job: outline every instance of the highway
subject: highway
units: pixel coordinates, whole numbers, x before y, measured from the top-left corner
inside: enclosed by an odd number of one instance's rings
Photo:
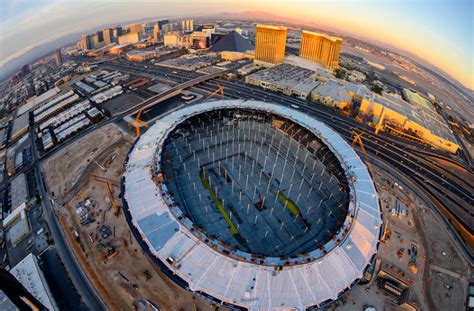
[[[388,139],[381,135],[376,135],[371,128],[364,126],[357,122],[342,117],[335,113],[314,104],[310,104],[304,101],[281,94],[277,94],[261,90],[257,91],[251,91],[243,89],[241,85],[226,85],[230,82],[219,81],[219,83],[225,90],[227,97],[236,98],[251,98],[275,102],[289,106],[292,104],[298,105],[300,109],[323,121],[332,127],[345,137],[348,141],[352,141],[354,133],[365,133],[362,137],[366,149],[394,165],[403,172],[410,176],[415,176],[437,188],[458,207],[453,212],[459,211],[462,212],[457,215],[462,223],[469,227],[473,228],[472,217],[474,214],[472,207],[474,203],[472,195],[473,189],[472,185],[463,182],[457,178],[453,178],[451,173],[440,167],[413,153],[413,151],[402,142],[395,143],[393,138]],[[215,85],[207,85],[209,91],[215,89]],[[205,83],[199,87],[201,88],[207,87]],[[470,221],[468,224],[464,220]],[[260,92],[264,94],[257,94]]]
[[[471,170],[460,160],[452,157],[441,151],[435,150],[429,147],[405,140],[401,140],[389,134],[380,133],[375,135],[372,128],[364,125],[350,117],[346,117],[336,113],[325,107],[317,105],[283,94],[279,94],[233,80],[227,80],[220,78],[216,81],[224,88],[226,93],[226,97],[235,98],[252,98],[262,100],[277,102],[283,104],[295,104],[301,106],[309,112],[318,113],[318,118],[328,122],[327,123],[339,130],[347,131],[348,125],[354,129],[362,131],[373,140],[379,140],[384,143],[392,145],[396,150],[404,153],[410,152],[415,159],[407,158],[420,165],[423,163],[430,167],[422,167],[422,169],[436,170],[442,178],[450,175],[450,178],[457,179],[449,171],[445,170],[442,166],[430,161],[426,160],[425,155],[439,158],[462,167],[469,171]],[[187,72],[160,67],[152,69],[145,68],[138,64],[126,62],[127,63],[113,64],[113,66],[135,71],[139,74],[141,70],[147,73],[153,73],[161,75],[167,75],[168,80],[175,77],[175,81],[179,82],[184,81],[186,75],[193,79],[203,75],[195,72]],[[467,184],[461,186],[453,184],[458,189],[449,189],[449,184],[445,181],[438,181],[442,184],[448,184],[448,190],[464,192],[464,195],[458,193],[467,203],[472,204],[472,191],[465,191],[466,188],[473,190],[472,185]],[[216,82],[204,82],[197,87],[211,92],[217,88]],[[463,183],[461,179],[457,181]]]
[[[264,90],[238,81],[218,78],[213,81],[208,81],[200,84],[196,87],[210,92],[217,88],[216,82],[224,88],[226,97],[230,98],[253,99],[276,102],[285,105],[297,105],[304,111],[328,124],[345,137],[348,141],[352,141],[354,133],[364,133],[362,139],[368,152],[376,155],[408,176],[415,179],[427,190],[429,186],[443,194],[445,202],[453,216],[472,234],[474,225],[473,220],[474,213],[472,209],[474,202],[473,197],[474,189],[472,183],[468,180],[466,181],[454,175],[436,162],[426,159],[426,155],[444,160],[462,167],[469,171],[473,171],[460,160],[445,153],[420,144],[382,133],[375,135],[373,129],[360,123],[349,117],[343,116],[325,107],[282,94]],[[140,64],[121,61],[104,64],[117,69],[121,69],[140,74],[145,73],[154,76],[164,76],[169,80],[179,83],[188,79],[194,79],[202,75],[201,73],[185,71],[155,66],[147,68]]]
[[[31,127],[29,135],[33,151],[33,159],[35,164],[35,168],[38,190],[42,199],[41,200],[44,218],[48,224],[52,239],[54,240],[54,246],[58,252],[71,279],[83,301],[89,310],[106,310],[106,308],[92,285],[80,267],[74,256],[72,249],[69,246],[66,240],[63,232],[59,224],[45,186],[41,169],[41,163],[37,153],[35,141],[34,129]]]
[[[65,143],[69,144],[97,128],[119,120],[126,116],[153,105],[180,92],[184,89],[193,87],[210,92],[217,88],[216,81],[223,87],[227,98],[252,99],[273,102],[288,106],[296,105],[303,111],[331,126],[351,143],[354,133],[363,133],[362,139],[368,153],[391,165],[415,182],[426,191],[434,195],[443,194],[443,204],[455,219],[460,223],[472,234],[474,226],[473,221],[474,212],[472,208],[474,204],[473,196],[474,190],[471,180],[465,181],[453,175],[443,167],[430,160],[427,160],[425,156],[437,157],[461,166],[472,172],[463,162],[441,151],[422,145],[382,133],[376,135],[373,129],[357,121],[350,117],[344,116],[323,106],[282,94],[264,90],[260,88],[249,85],[237,80],[228,80],[220,77],[224,72],[212,75],[154,66],[147,68],[143,65],[119,60],[111,62],[104,62],[101,66],[108,69],[128,71],[137,74],[146,74],[153,77],[160,77],[176,83],[171,89],[148,99],[120,114],[106,120],[87,129]],[[41,158],[48,157],[66,144],[63,144],[54,148]],[[434,188],[438,194],[433,192]]]
[[[203,75],[202,73],[190,71],[186,71],[158,66],[147,66],[143,64],[130,62],[120,59],[113,62],[105,62],[103,66],[112,70],[120,69],[140,75],[146,75],[155,79],[170,83],[182,83],[191,78],[193,79]],[[412,148],[414,152],[439,158],[453,163],[465,168],[467,170],[473,170],[463,161],[456,156],[455,156],[429,146],[407,140],[403,140],[403,145]],[[239,82],[237,86],[234,81],[230,81],[223,78],[219,78],[215,80],[220,84],[227,84],[232,87],[237,87],[243,91],[240,94],[249,92],[258,94],[264,96],[269,93],[260,88],[251,85],[247,85]],[[359,126],[362,125],[351,118],[341,116],[337,116],[340,120],[342,117],[346,121],[352,122]],[[291,100],[296,100],[298,99],[282,94],[278,94],[282,97]],[[393,135],[385,135],[386,139],[393,139]],[[329,109],[324,107],[319,107],[324,111],[328,113]],[[217,87],[214,83],[214,88],[218,88]],[[201,84],[200,88],[204,88]],[[380,135],[384,135],[382,132]]]

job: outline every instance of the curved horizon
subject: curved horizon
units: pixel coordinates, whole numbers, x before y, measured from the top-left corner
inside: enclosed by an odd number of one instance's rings
[[[213,0],[200,2],[176,1],[172,2],[166,1],[151,2],[109,1],[40,0],[33,3],[25,0],[1,1],[0,45],[0,68],[14,59],[19,58],[38,46],[77,32],[83,32],[104,24],[113,24],[123,21],[156,17],[196,15],[204,14],[209,15],[226,11],[238,13],[250,10],[256,10],[306,22],[315,23],[329,30],[336,30],[383,43],[416,55],[442,70],[469,89],[474,90],[474,62],[472,58],[474,54],[474,24],[473,3],[467,0],[458,0],[447,3],[443,1],[408,1],[404,2],[367,0],[338,2],[297,0],[293,2],[260,0],[239,2],[238,7],[228,0],[219,1]]]

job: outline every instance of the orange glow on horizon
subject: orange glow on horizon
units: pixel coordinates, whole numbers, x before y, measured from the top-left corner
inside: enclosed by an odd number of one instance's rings
[[[312,7],[305,7],[304,9],[294,6],[290,8],[283,3],[283,6],[276,4],[272,10],[275,14],[294,19],[298,19],[307,24],[311,23],[315,27],[319,27],[323,30],[345,33],[352,36],[377,41],[411,53],[425,60],[449,74],[471,90],[474,90],[474,80],[472,56],[462,56],[462,53],[455,48],[455,44],[450,41],[450,38],[439,37],[436,33],[429,32],[421,26],[417,29],[413,29],[407,26],[402,24],[396,29],[391,28],[389,23],[377,23],[381,16],[374,17],[377,21],[366,22],[371,17],[355,16],[349,19],[346,15],[341,14],[332,7],[332,11],[325,7],[317,10],[317,3]],[[450,46],[450,48],[440,48],[439,46]],[[262,7],[262,12],[266,9]]]

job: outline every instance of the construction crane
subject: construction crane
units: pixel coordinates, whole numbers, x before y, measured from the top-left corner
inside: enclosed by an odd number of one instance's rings
[[[219,87],[211,93],[207,98],[208,99],[212,98],[214,96],[218,93],[220,93],[222,98],[223,96],[224,98],[224,89],[217,83],[215,84]]]
[[[96,181],[104,183],[108,182],[112,184],[112,185],[117,187],[118,188],[120,187],[120,183],[117,181],[104,177],[97,175],[92,175]]]
[[[383,130],[383,123],[385,116],[385,108],[382,108],[382,111],[378,121],[376,125],[375,126],[375,134],[379,134],[378,133],[382,128]]]
[[[135,119],[133,121],[129,122],[129,125],[132,130],[133,126],[135,129],[136,134],[137,138],[139,138],[141,133],[140,127],[143,126],[148,128],[148,127],[147,123],[141,120],[140,119],[141,116],[143,112],[143,109],[141,109],[137,114]],[[150,110],[148,110],[144,112],[146,113]]]
[[[388,218],[387,218],[383,227],[384,228],[381,239],[379,239],[383,242],[385,242],[389,239],[392,232],[391,231],[389,228]]]
[[[101,183],[105,183],[107,187],[108,195],[114,210],[114,216],[117,217],[118,217],[120,213],[120,209],[118,205],[116,203],[113,195],[112,188],[113,181],[104,177],[102,177],[94,175],[94,180]]]
[[[373,171],[372,170],[370,162],[367,155],[366,150],[361,138],[364,133],[362,132],[360,133],[355,135],[353,141],[352,140],[352,145],[354,145],[357,143],[359,143],[361,149],[366,163],[370,173],[372,174]]]

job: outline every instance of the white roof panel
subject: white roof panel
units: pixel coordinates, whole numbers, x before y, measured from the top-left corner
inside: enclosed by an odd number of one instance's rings
[[[336,299],[339,293],[349,287],[356,280],[361,277],[372,256],[376,251],[381,222],[378,197],[367,169],[357,154],[344,139],[323,123],[312,118],[299,111],[279,105],[255,101],[222,100],[202,103],[184,107],[166,114],[144,133],[137,142],[129,157],[124,175],[125,179],[125,198],[134,223],[148,245],[152,253],[172,271],[188,283],[191,290],[204,292],[226,302],[251,309],[268,310],[279,309],[283,306],[301,309],[320,304],[329,299]],[[190,232],[188,219],[179,220],[175,217],[182,215],[176,207],[169,207],[165,201],[171,202],[165,193],[160,191],[151,177],[154,157],[161,152],[161,145],[168,134],[181,122],[192,115],[216,109],[239,107],[270,111],[297,122],[311,130],[323,140],[340,161],[348,176],[355,180],[350,186],[353,199],[350,203],[349,209],[354,218],[347,234],[338,246],[333,240],[324,247],[328,250],[325,255],[319,250],[310,253],[319,259],[308,262],[285,267],[277,272],[275,266],[262,265],[237,259],[215,250],[199,238],[196,232]],[[171,255],[175,261],[173,265],[165,261]],[[272,260],[278,265],[284,264],[277,258]],[[234,254],[245,255],[242,251]],[[346,218],[346,224],[351,223]]]

